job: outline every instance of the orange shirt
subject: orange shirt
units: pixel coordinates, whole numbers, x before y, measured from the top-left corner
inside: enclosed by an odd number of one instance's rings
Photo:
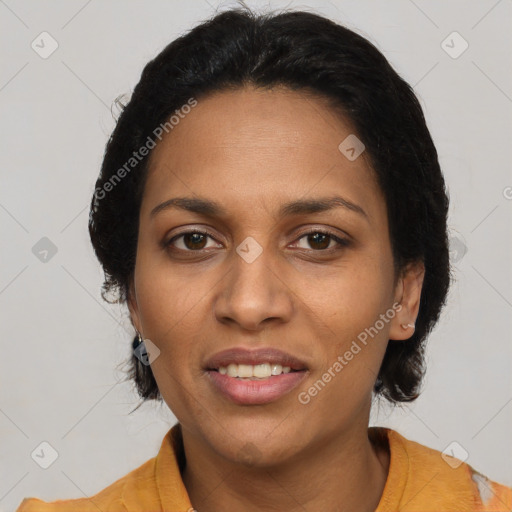
[[[468,465],[453,458],[444,459],[440,452],[405,438],[394,430],[382,427],[370,427],[368,433],[371,438],[387,439],[390,452],[390,467],[384,490],[376,512],[512,512],[512,488],[491,481]],[[35,498],[25,498],[16,512],[194,512],[181,477],[179,463],[182,459],[183,447],[178,423],[165,435],[158,455],[143,464],[92,497],[57,501],[48,503]]]

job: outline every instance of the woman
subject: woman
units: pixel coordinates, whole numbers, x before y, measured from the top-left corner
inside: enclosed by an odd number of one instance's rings
[[[24,500],[18,512],[47,511],[275,511],[508,511],[512,509],[512,489],[491,481],[460,460],[407,439],[392,429],[368,426],[372,398],[382,396],[394,404],[417,399],[424,371],[424,346],[445,302],[450,280],[447,222],[448,199],[436,152],[416,96],[377,49],[361,36],[318,15],[301,12],[257,16],[242,9],[221,13],[170,44],[147,66],[109,141],[91,206],[90,233],[94,248],[105,272],[104,293],[116,292],[127,305],[136,332],[131,373],[142,399],[164,400],[179,421],[165,436],[158,455],[92,497],[48,503],[32,498]]]

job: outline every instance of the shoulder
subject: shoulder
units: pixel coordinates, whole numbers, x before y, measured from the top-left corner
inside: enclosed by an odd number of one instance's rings
[[[48,502],[33,497],[25,498],[19,506],[16,512],[97,512],[100,510],[103,512],[126,512],[129,510],[125,502],[126,492],[129,488],[130,492],[138,492],[141,499],[145,496],[152,502],[152,496],[155,492],[154,469],[156,457],[154,457],[137,468],[133,470],[93,496],[75,499],[63,500]]]
[[[512,512],[512,488],[491,480],[468,464],[457,458],[453,454],[445,453],[405,438],[395,431],[388,429],[388,433],[390,444],[395,452],[395,459],[401,459],[402,468],[407,467],[408,476],[404,485],[405,500],[409,499],[418,506],[424,506],[428,504],[434,510],[452,510],[451,505],[455,511],[463,505],[463,510],[474,512]]]
[[[183,464],[181,429],[179,423],[169,430],[163,439],[158,454],[93,496],[76,499],[47,502],[34,498],[26,498],[19,506],[17,512],[148,512],[159,510],[173,511],[180,510],[191,510],[190,501],[185,487],[181,478],[180,464]]]

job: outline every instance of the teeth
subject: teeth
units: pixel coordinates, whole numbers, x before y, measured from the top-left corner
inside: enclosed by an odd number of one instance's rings
[[[266,363],[256,365],[252,367],[252,371],[253,377],[262,378],[267,378],[271,376],[271,368],[270,364]]]
[[[250,365],[240,364],[238,366],[238,377],[246,378],[253,377],[253,366]]]
[[[229,377],[249,379],[263,379],[278,375],[282,373],[289,373],[292,369],[287,366],[283,366],[279,364],[274,364],[264,363],[255,365],[239,364],[239,365],[232,363],[225,367],[221,366],[218,370],[220,374],[229,376]]]
[[[234,364],[229,364],[227,368],[227,375],[230,377],[237,377],[238,375],[238,365]]]
[[[278,364],[274,364],[273,366],[272,364],[271,375],[277,375],[281,374],[283,369],[282,365]]]

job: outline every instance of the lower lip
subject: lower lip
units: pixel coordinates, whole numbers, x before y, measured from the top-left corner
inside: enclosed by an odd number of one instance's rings
[[[235,403],[241,405],[257,405],[269,403],[277,400],[288,393],[298,385],[305,378],[307,371],[297,371],[270,377],[266,379],[256,380],[247,380],[230,377],[221,374],[217,371],[207,371],[210,381],[218,391]]]

